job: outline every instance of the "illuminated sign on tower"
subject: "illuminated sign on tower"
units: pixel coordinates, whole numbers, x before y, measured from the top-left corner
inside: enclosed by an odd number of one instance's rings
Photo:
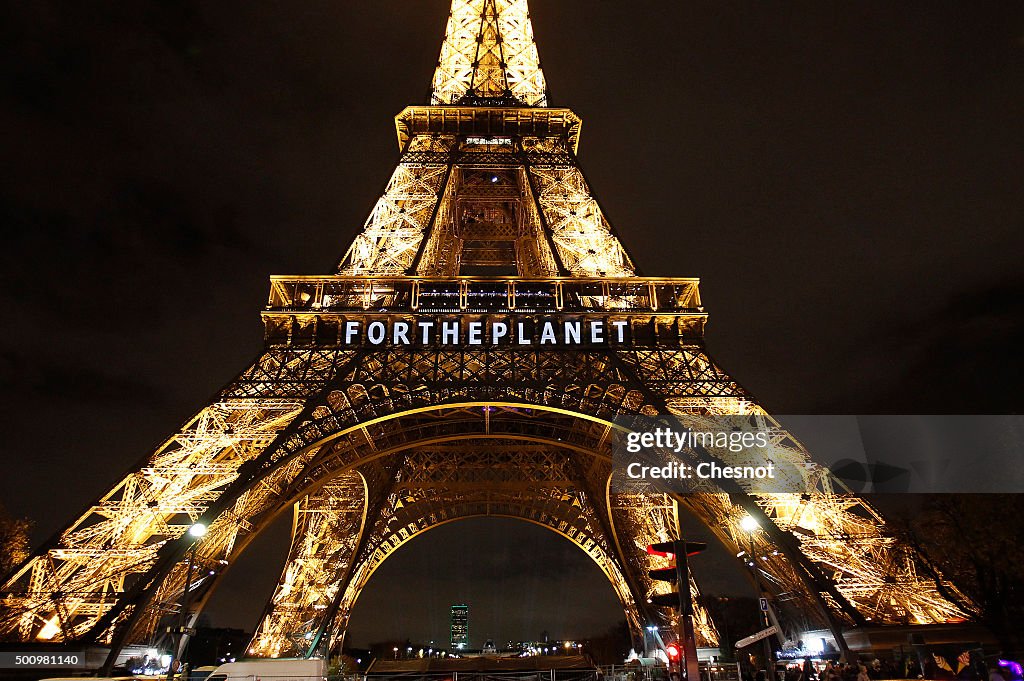
[[[452,650],[462,650],[468,647],[469,643],[468,605],[460,604],[451,606],[451,612],[450,616],[451,620],[450,637],[451,646]]]

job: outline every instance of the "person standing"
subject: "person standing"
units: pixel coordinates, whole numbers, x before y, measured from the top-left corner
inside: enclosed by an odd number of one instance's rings
[[[801,676],[801,681],[817,681],[817,676],[815,668],[810,658],[809,657],[804,659]]]

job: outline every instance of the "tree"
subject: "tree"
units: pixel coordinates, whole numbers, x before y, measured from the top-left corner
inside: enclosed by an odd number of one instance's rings
[[[16,567],[29,556],[29,534],[32,524],[28,520],[11,516],[4,507],[0,504],[0,579],[6,576]]]
[[[760,606],[756,598],[745,596],[722,596],[702,595],[699,601],[707,611],[719,632],[719,646],[724,660],[732,659],[735,650],[734,646],[735,642],[764,628],[762,623]]]
[[[621,620],[601,634],[584,640],[583,652],[589,655],[595,664],[602,665],[623,664],[632,643],[630,630],[625,620]]]
[[[31,522],[25,519],[12,517],[2,505],[0,505],[0,582],[21,563],[29,557],[29,531],[31,527]],[[16,613],[6,607],[0,596],[0,627],[7,629],[6,623],[12,618],[16,617]]]
[[[926,558],[925,568],[937,580],[940,590],[950,581],[975,602],[964,607],[991,630],[1007,654],[1024,651],[1024,561],[1020,560],[1021,542],[1024,537],[1024,514],[1020,509],[1022,496],[1018,494],[929,495],[918,512],[903,520],[901,529],[907,541]]]
[[[331,659],[330,669],[328,675],[332,677],[349,676],[358,674],[360,670],[355,658],[345,653]]]

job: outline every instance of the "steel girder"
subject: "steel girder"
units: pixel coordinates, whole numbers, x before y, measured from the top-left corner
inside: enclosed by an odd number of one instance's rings
[[[255,654],[306,654],[316,642],[326,651],[339,646],[351,609],[375,569],[406,542],[434,527],[466,517],[495,516],[518,518],[541,525],[563,536],[589,555],[610,581],[634,630],[648,621],[623,573],[615,549],[597,521],[598,508],[581,488],[576,462],[583,459],[592,467],[596,457],[581,447],[559,448],[539,440],[521,437],[514,439],[482,437],[452,440],[419,447],[388,457],[399,474],[389,481],[386,501],[359,554],[352,557],[356,567],[347,573],[337,572],[330,592],[345,591],[342,599],[332,602],[329,598],[294,616],[290,622],[265,617],[251,649]],[[293,582],[288,585],[289,568],[271,603],[288,605],[281,595],[296,591],[307,593],[311,591]],[[324,618],[334,618],[329,628],[334,640],[320,636],[325,627]],[[294,552],[288,563],[289,567],[302,559]],[[500,408],[494,407],[490,412],[498,422]],[[293,642],[289,649],[276,647],[285,642]]]
[[[526,0],[454,0],[437,68],[433,79],[432,104],[453,104],[467,99],[508,99],[529,106],[546,107],[547,89],[534,38]]]
[[[214,573],[195,586],[201,604],[223,569],[255,534],[281,511],[306,498],[312,490],[388,456],[423,457],[424,447],[483,437],[539,439],[554,448],[574,446],[591,453],[576,459],[579,471],[572,490],[605,516],[588,518],[587,537],[602,537],[601,562],[616,565],[616,593],[646,596],[656,588],[643,578],[648,562],[642,548],[651,540],[672,538],[675,500],[635,498],[610,492],[606,468],[593,465],[594,452],[606,451],[611,421],[617,414],[669,412],[704,417],[717,413],[751,413],[769,418],[710,361],[698,346],[673,350],[597,352],[531,351],[344,351],[279,349],[261,358],[180,433],[108,495],[52,545],[34,556],[5,584],[5,605],[19,615],[7,634],[20,639],[144,641],[173,613],[184,584],[184,556],[189,544],[179,538],[187,525],[201,516],[212,528],[196,552],[201,566]],[[874,622],[936,622],[965,614],[939,595],[933,583],[917,575],[913,555],[886,535],[883,522],[862,500],[830,488],[826,476],[814,495],[772,495],[755,501],[837,591],[827,602],[839,618],[853,622],[849,608]],[[766,539],[758,563],[774,589],[807,614],[815,611],[804,564],[768,548]],[[681,499],[732,549],[742,549],[736,524],[744,511],[726,495],[711,489],[705,494]],[[370,565],[350,558],[340,549],[304,564],[305,582],[336,584],[350,596],[336,610],[343,615],[365,582],[345,576],[340,566]],[[277,643],[260,642],[286,649],[297,633],[266,625],[260,631],[274,630]],[[526,476],[526,470],[511,459],[504,468],[506,476]],[[371,532],[363,546],[364,556],[382,550]],[[165,466],[171,451],[179,462],[188,454],[195,465]],[[308,530],[296,534],[294,547],[311,547]],[[374,532],[387,525],[388,511],[370,521]],[[236,403],[230,417],[213,419],[210,413]],[[779,445],[806,457],[798,443],[783,439]],[[478,480],[476,495],[500,484]],[[521,502],[522,516],[542,501]],[[91,547],[87,560],[79,559],[81,547]],[[479,512],[480,498],[464,507]],[[346,532],[345,547],[352,547],[353,532]],[[159,470],[159,486],[149,481]]]
[[[459,274],[465,225],[459,218],[458,203],[470,200],[485,201],[490,197],[515,204],[517,214],[517,267],[524,276],[547,276],[562,274],[584,277],[630,277],[636,272],[631,260],[605,217],[564,137],[518,136],[509,148],[477,142],[467,142],[448,135],[424,134],[413,136],[382,196],[338,267],[340,275],[391,276],[413,272],[422,276],[453,276]],[[481,170],[502,175],[503,183],[492,187],[474,186],[470,178]]]

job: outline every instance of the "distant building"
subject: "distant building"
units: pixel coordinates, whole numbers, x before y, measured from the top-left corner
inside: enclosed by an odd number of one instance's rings
[[[468,605],[462,604],[451,606],[451,615],[450,641],[452,651],[463,650],[469,647],[469,625],[468,618],[469,609]]]

